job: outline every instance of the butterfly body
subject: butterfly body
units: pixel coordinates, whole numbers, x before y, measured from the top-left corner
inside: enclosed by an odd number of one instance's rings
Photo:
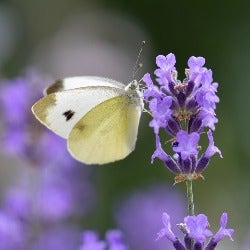
[[[54,132],[67,140],[68,149],[73,157],[82,162],[89,164],[104,164],[125,158],[130,153],[133,151],[135,146],[140,118],[143,107],[141,95],[139,91],[137,82],[133,81],[127,86],[119,82],[107,78],[88,76],[67,78],[56,82],[45,90],[45,96],[32,106],[32,111],[38,120]]]

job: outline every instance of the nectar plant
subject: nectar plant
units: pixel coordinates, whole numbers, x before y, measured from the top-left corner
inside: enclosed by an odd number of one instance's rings
[[[223,213],[221,217],[220,228],[215,235],[208,229],[209,223],[206,215],[202,214],[195,215],[192,186],[192,181],[199,178],[203,178],[202,173],[207,167],[212,156],[217,153],[222,158],[221,151],[214,145],[213,132],[218,121],[215,114],[216,104],[220,101],[216,94],[218,83],[213,82],[212,74],[212,70],[204,67],[205,61],[204,57],[190,57],[188,61],[188,67],[185,71],[186,78],[182,81],[178,80],[178,73],[175,67],[176,60],[174,54],[171,53],[166,56],[160,55],[156,57],[156,63],[158,67],[154,73],[156,77],[154,82],[149,73],[144,75],[143,80],[146,84],[146,88],[144,92],[144,98],[148,102],[149,113],[153,116],[150,125],[154,130],[156,141],[156,149],[152,156],[152,164],[156,157],[163,162],[168,170],[175,174],[175,183],[186,182],[188,205],[188,215],[184,219],[184,223],[178,224],[178,228],[184,233],[184,244],[179,240],[171,230],[170,218],[167,213],[163,213],[162,219],[164,227],[158,234],[157,240],[166,236],[173,244],[175,250],[213,250],[221,239],[227,236],[232,240],[233,229],[226,229],[227,219],[227,214]],[[199,143],[201,136],[207,135],[208,141],[208,145],[205,150],[201,150]],[[172,137],[166,143],[160,138],[163,130]],[[164,148],[167,143],[171,143],[172,155],[168,154]],[[207,237],[211,237],[210,241],[206,243]]]

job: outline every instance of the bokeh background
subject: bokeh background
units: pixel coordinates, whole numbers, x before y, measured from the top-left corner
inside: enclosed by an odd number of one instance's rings
[[[246,1],[170,1],[74,0],[1,0],[0,5],[0,77],[10,81],[1,80],[1,87],[12,83],[11,79],[24,75],[27,70],[31,71],[42,79],[47,79],[41,84],[33,84],[30,93],[42,91],[43,87],[56,79],[68,76],[85,75],[95,75],[108,77],[126,83],[130,81],[141,41],[147,41],[141,60],[144,66],[137,75],[138,80],[145,72],[153,72],[155,65],[155,57],[159,54],[175,53],[177,60],[177,68],[182,79],[187,60],[192,55],[206,57],[206,66],[213,69],[214,80],[219,82],[219,92],[220,102],[217,109],[218,122],[215,133],[215,144],[222,150],[223,160],[216,155],[204,174],[205,180],[197,180],[194,184],[196,212],[207,214],[213,231],[217,230],[221,213],[227,210],[229,217],[229,226],[235,229],[234,243],[226,239],[217,249],[250,249],[247,241],[250,231],[250,219],[249,215],[250,203],[249,187],[250,179],[249,165],[250,159],[250,118],[249,114],[250,100],[250,3]],[[87,167],[81,166],[87,187],[80,186],[85,194],[83,208],[84,212],[74,219],[70,218],[80,231],[88,228],[98,230],[102,235],[108,228],[120,228],[124,230],[128,241],[141,242],[134,245],[134,249],[149,249],[141,243],[146,239],[153,241],[160,226],[162,209],[177,216],[177,223],[186,212],[185,201],[185,184],[173,185],[173,177],[158,160],[151,166],[150,159],[155,147],[152,129],[148,127],[149,118],[145,113],[141,120],[136,150],[124,160],[105,166],[95,166]],[[3,139],[1,146],[0,190],[1,200],[4,205],[6,193],[13,187],[20,186],[20,177],[22,184],[30,181],[28,190],[37,188],[39,176],[48,170],[39,171],[26,159],[10,153],[4,149]],[[166,240],[151,246],[151,249],[166,249]],[[2,135],[5,131],[3,122],[1,122]],[[151,232],[146,231],[157,221]],[[54,145],[48,145],[49,152]],[[32,249],[39,249],[36,244]],[[84,210],[87,203],[88,209]]]

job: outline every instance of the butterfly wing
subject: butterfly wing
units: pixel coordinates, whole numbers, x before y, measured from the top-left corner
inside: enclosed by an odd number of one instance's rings
[[[89,111],[74,127],[71,132],[68,139],[68,149],[74,158],[82,162],[89,164],[104,164],[125,158],[130,153],[134,150],[137,137],[139,123],[141,112],[141,107],[139,104],[140,101],[134,102],[126,95],[122,95],[107,100]]]
[[[97,105],[113,97],[120,95],[124,93],[124,89],[117,88],[104,86],[95,86],[91,87],[87,87],[52,93],[44,97],[34,104],[32,108],[32,111],[38,120],[47,127],[60,136],[64,138],[68,138],[70,132],[75,125],[86,113]]]
[[[57,92],[71,89],[94,86],[102,86],[119,88],[124,89],[125,85],[122,83],[108,78],[93,76],[80,76],[76,77],[71,77],[62,79],[57,81],[50,86],[44,90],[44,95],[46,95]]]

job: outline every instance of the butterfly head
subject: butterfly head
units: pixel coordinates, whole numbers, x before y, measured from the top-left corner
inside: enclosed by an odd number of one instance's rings
[[[125,88],[126,91],[133,91],[137,89],[138,89],[138,81],[136,80],[132,80]]]

